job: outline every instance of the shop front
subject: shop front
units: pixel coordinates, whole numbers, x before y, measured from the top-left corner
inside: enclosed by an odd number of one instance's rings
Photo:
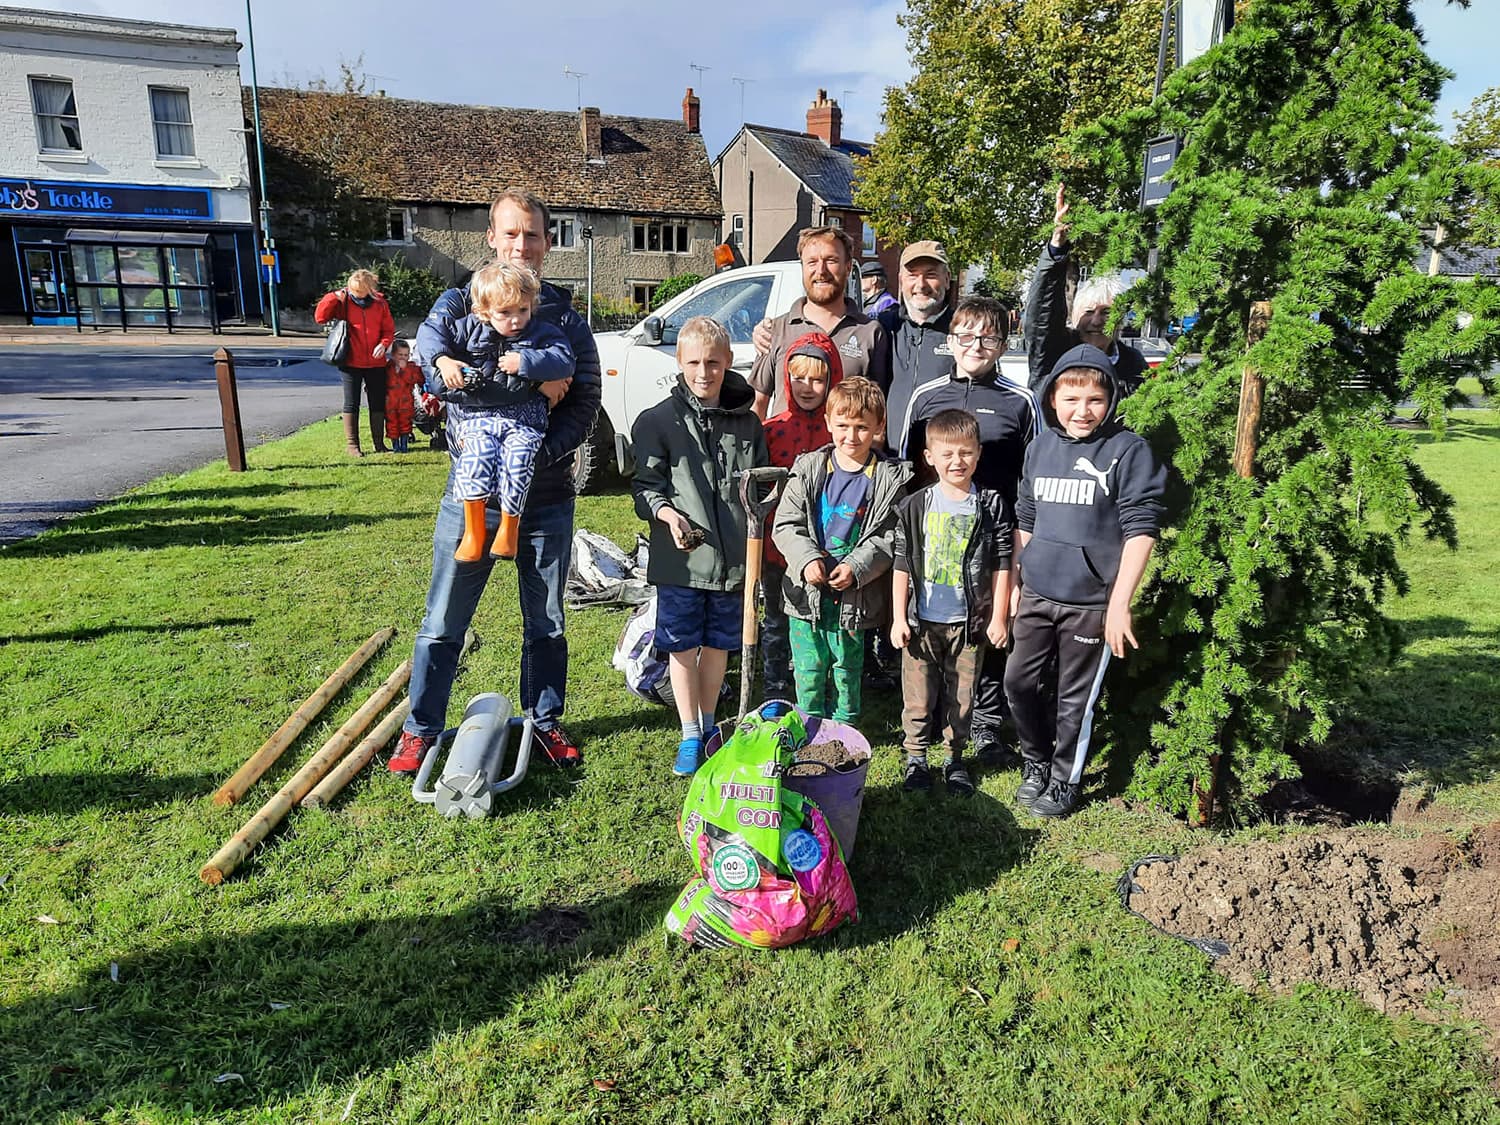
[[[248,223],[221,220],[218,191],[209,188],[0,179],[0,317],[32,324],[132,330],[218,329],[263,321],[253,229]],[[248,212],[242,198],[233,198],[230,211]]]

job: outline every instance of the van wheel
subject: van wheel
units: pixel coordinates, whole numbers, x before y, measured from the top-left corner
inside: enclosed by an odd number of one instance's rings
[[[614,432],[606,414],[601,410],[584,440],[576,452],[573,473],[575,488],[579,495],[595,493],[602,488],[614,456]]]

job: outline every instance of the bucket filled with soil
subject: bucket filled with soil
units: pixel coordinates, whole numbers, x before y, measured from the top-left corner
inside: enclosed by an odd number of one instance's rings
[[[783,785],[817,803],[847,862],[852,858],[871,753],[869,741],[851,725],[804,715],[809,743],[797,750],[795,759],[783,778]],[[726,724],[721,724],[710,737],[705,747],[705,756],[712,756],[723,743]]]
[[[846,862],[852,859],[871,752],[868,741],[856,728],[827,719],[812,719],[809,744],[797,751],[795,762],[784,775],[783,785],[817,803],[842,850]]]

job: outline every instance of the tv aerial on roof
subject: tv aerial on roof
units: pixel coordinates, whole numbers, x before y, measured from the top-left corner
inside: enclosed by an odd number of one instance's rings
[[[564,76],[574,78],[577,84],[577,108],[582,109],[582,79],[587,77],[587,73],[574,70],[571,66],[565,65],[563,69]]]

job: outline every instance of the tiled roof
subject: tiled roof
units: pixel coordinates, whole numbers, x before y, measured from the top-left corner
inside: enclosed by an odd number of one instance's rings
[[[417,203],[485,204],[510,186],[535,191],[550,207],[718,218],[722,215],[721,203],[701,135],[689,132],[680,120],[599,115],[603,163],[586,161],[578,113],[444,104],[335,92],[260,88],[263,143],[294,163],[317,152],[317,133],[302,126],[309,120],[356,117],[371,145],[342,169],[367,185],[370,197]],[[250,92],[245,93],[246,115],[250,115]]]
[[[1500,249],[1467,247],[1444,247],[1440,251],[1440,272],[1444,275],[1500,277]]]
[[[854,155],[865,156],[869,154],[869,146],[861,142],[845,140],[836,148],[831,148],[815,135],[747,124],[746,129],[817,196],[830,206],[852,208],[855,174]]]

